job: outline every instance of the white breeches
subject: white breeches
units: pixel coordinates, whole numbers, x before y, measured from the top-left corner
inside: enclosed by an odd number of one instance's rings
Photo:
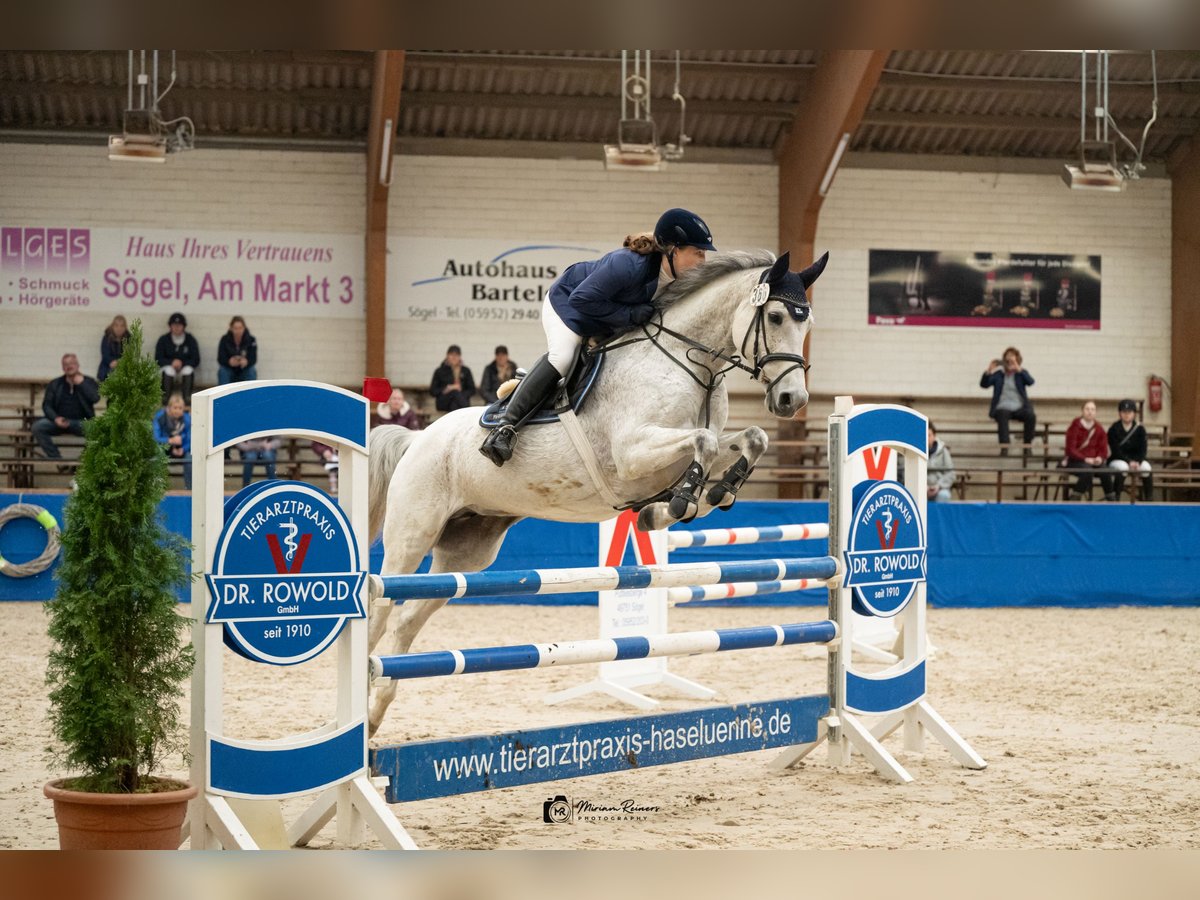
[[[1110,468],[1118,472],[1124,473],[1130,471],[1132,466],[1134,471],[1139,471],[1143,473],[1148,473],[1152,471],[1152,467],[1150,463],[1144,460],[1139,463],[1135,462],[1131,464],[1124,460],[1115,459],[1110,462]]]
[[[194,368],[189,365],[182,366],[178,371],[171,364],[161,367],[162,374],[173,377],[191,375],[194,373]]]
[[[549,361],[562,377],[566,377],[570,371],[583,340],[581,336],[573,332],[561,319],[554,309],[548,294],[543,302],[541,320],[547,341]]]

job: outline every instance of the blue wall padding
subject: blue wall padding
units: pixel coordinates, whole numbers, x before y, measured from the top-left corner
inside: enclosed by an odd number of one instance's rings
[[[931,605],[944,607],[1011,606],[1200,605],[1200,506],[1145,504],[1005,504],[960,502],[930,506],[929,593]],[[597,526],[525,520],[511,530],[493,568],[554,568],[598,565]],[[689,528],[737,527],[820,522],[826,520],[826,503],[810,501],[741,501],[728,513],[714,513]],[[686,562],[824,555],[826,547],[823,539],[711,548],[695,547],[673,551],[671,561]],[[0,555],[18,564],[36,557],[45,545],[40,524],[19,518],[0,530]],[[0,575],[0,600],[46,600],[54,594],[53,570],[21,580]],[[190,497],[168,496],[162,506],[168,527],[185,534],[190,530]],[[62,523],[65,495],[0,493],[0,509],[19,500],[46,507]],[[760,605],[824,605],[823,590],[745,599],[737,603]],[[594,603],[596,595],[583,593],[474,601],[553,605]],[[377,543],[371,550],[371,571],[379,571],[383,550]],[[635,562],[630,549],[624,562]]]
[[[934,605],[949,607],[980,606],[1043,606],[1194,605],[1200,603],[1200,506],[1185,504],[1122,504],[1116,503],[1004,504],[968,502],[931,506],[930,600]]]

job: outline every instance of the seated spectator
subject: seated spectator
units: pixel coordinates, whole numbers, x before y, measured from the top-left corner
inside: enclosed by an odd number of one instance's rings
[[[1152,499],[1153,484],[1150,463],[1146,460],[1148,443],[1145,428],[1136,421],[1137,403],[1131,399],[1123,399],[1118,405],[1119,418],[1108,430],[1107,437],[1110,455],[1108,465],[1118,473],[1115,477],[1114,492],[1118,499],[1124,488],[1126,473],[1132,470],[1142,473],[1141,487],[1142,499],[1148,501]]]
[[[80,436],[84,435],[83,422],[95,417],[95,405],[100,399],[99,386],[96,381],[80,372],[77,355],[68,352],[61,358],[62,376],[51,381],[45,391],[42,407],[44,417],[33,423],[31,431],[37,444],[47,459],[61,459],[61,454],[52,437],[68,433]],[[69,467],[59,465],[59,472],[67,471]]]
[[[101,341],[101,360],[96,381],[101,382],[105,381],[122,356],[128,337],[128,328],[125,316],[117,315],[106,329]]]
[[[254,464],[258,462],[264,465],[267,481],[276,478],[276,458],[277,452],[282,443],[280,438],[273,436],[264,436],[237,443],[243,463],[243,487],[248,486],[252,479]]]
[[[1016,419],[1023,423],[1023,441],[1027,445],[1033,442],[1036,425],[1036,414],[1025,389],[1035,383],[1033,377],[1022,368],[1023,359],[1017,347],[1008,347],[1004,352],[1003,361],[993,359],[980,380],[980,387],[994,389],[989,414],[997,423],[998,437],[1002,455],[1007,455],[1010,441],[1009,420]]]
[[[506,382],[516,377],[517,364],[509,358],[507,346],[500,345],[495,348],[495,359],[485,367],[480,385],[479,392],[484,401],[489,405],[498,401],[497,392],[499,387]]]
[[[1080,500],[1091,493],[1093,473],[1098,470],[1106,500],[1115,500],[1112,478],[1106,466],[1109,451],[1106,434],[1095,419],[1096,407],[1094,402],[1088,401],[1083,404],[1081,416],[1072,421],[1066,432],[1066,454],[1063,463],[1067,468],[1081,470],[1073,488],[1068,494],[1067,500]]]
[[[189,405],[194,386],[194,374],[200,363],[200,353],[196,338],[186,331],[187,321],[183,313],[175,312],[169,317],[169,331],[158,339],[155,351],[155,359],[162,372],[163,406],[167,404],[172,393],[181,392],[185,405]]]
[[[338,480],[339,458],[336,449],[328,445],[313,440],[311,444],[311,449],[325,464],[325,468],[329,478],[329,494],[336,496],[338,491]]]
[[[218,383],[222,385],[256,380],[257,343],[254,337],[247,329],[244,319],[240,316],[234,316],[230,322],[228,331],[220,340],[218,350]]]
[[[393,388],[390,398],[387,402],[378,404],[371,418],[371,428],[383,425],[398,425],[413,430],[421,430],[422,426],[421,420],[419,415],[406,400],[403,390],[399,388]]]
[[[930,502],[943,502],[951,500],[951,493],[956,477],[954,466],[948,447],[944,443],[938,442],[936,428],[931,420],[928,425],[927,495]]]
[[[190,431],[191,425],[190,414],[185,411],[182,394],[175,393],[170,397],[167,406],[158,412],[153,421],[155,439],[163,448],[170,459],[183,461],[183,476],[185,488],[190,490],[192,485],[192,471],[190,455]]]
[[[448,412],[469,406],[475,391],[475,386],[471,370],[462,363],[461,348],[457,345],[451,345],[448,349],[444,361],[434,374],[431,382],[430,393],[435,399],[435,406],[439,411]]]

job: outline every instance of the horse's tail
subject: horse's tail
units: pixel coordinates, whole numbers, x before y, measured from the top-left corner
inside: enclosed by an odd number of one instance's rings
[[[387,494],[393,473],[412,441],[419,433],[400,426],[391,425],[374,428],[369,434],[368,441],[369,464],[368,474],[369,541],[373,542],[381,532],[386,511]]]

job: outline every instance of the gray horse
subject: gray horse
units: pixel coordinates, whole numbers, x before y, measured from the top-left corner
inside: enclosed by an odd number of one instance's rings
[[[606,365],[578,419],[613,492],[639,511],[638,528],[652,531],[733,503],[737,491],[767,447],[767,434],[757,426],[724,434],[729,406],[724,373],[741,368],[764,384],[766,409],[779,418],[789,419],[808,402],[803,344],[813,322],[805,291],[824,270],[828,254],[800,273],[788,273],[788,259],[763,252],[726,254],[681,275],[656,296],[657,319],[608,343]],[[432,549],[432,572],[478,571],[493,563],[507,530],[525,516],[567,522],[598,522],[615,516],[614,508],[603,499],[561,424],[528,427],[512,460],[500,470],[477,451],[483,435],[479,407],[453,411],[418,433],[394,426],[374,429],[370,436],[370,527],[372,540],[382,528],[384,545],[382,575],[413,573]],[[446,599],[407,601],[393,616],[393,627],[378,653],[407,653],[420,628]],[[370,709],[370,733],[376,733],[398,686],[390,680],[378,688]],[[373,650],[385,632],[391,608],[372,606],[368,641]]]

